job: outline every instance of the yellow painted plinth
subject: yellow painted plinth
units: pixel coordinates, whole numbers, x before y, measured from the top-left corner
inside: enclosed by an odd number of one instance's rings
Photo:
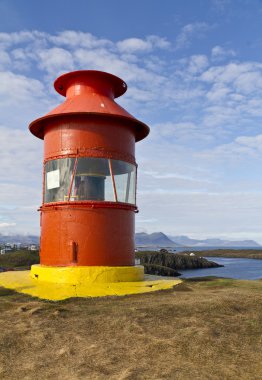
[[[56,267],[40,265],[32,265],[31,270],[31,277],[38,282],[47,282],[59,284],[85,285],[105,283],[131,282],[135,282],[144,280],[144,266],[123,266],[119,267],[99,266],[78,266]]]
[[[0,286],[43,299],[56,301],[74,297],[86,297],[119,296],[131,294],[145,293],[165,289],[169,289],[182,282],[180,279],[168,280],[161,279],[155,280],[148,279],[144,280],[144,271],[142,266],[130,267],[49,267],[33,265],[31,271],[16,271],[0,273]]]

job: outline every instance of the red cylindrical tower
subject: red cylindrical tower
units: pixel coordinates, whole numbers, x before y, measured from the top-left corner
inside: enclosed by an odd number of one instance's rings
[[[57,92],[66,97],[65,102],[43,117],[32,122],[29,127],[31,132],[39,138],[44,139],[43,203],[40,209],[41,221],[40,261],[43,266],[134,266],[134,217],[136,209],[136,176],[135,143],[148,135],[149,130],[148,126],[137,120],[116,103],[114,99],[125,93],[127,88],[126,83],[119,78],[108,73],[96,71],[75,71],[61,76],[55,81],[54,86]]]

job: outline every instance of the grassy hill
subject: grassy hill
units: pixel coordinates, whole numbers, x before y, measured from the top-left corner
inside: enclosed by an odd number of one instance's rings
[[[246,249],[213,249],[215,250],[194,251],[194,254],[199,257],[214,257],[243,258],[258,259],[262,259],[262,250]],[[184,253],[189,253],[192,251],[188,251]]]
[[[76,380],[97,379],[121,380],[198,379],[204,380],[237,379],[262,379],[262,347],[261,343],[262,329],[262,281],[241,281],[210,278],[198,280],[188,280],[170,290],[132,296],[76,299],[59,302],[41,301],[0,288],[0,380],[23,379],[65,379]]]
[[[38,264],[40,259],[39,258],[39,252],[37,251],[20,250],[18,251],[12,252],[1,255],[0,256],[0,267],[5,268],[11,268],[28,269],[33,264]]]

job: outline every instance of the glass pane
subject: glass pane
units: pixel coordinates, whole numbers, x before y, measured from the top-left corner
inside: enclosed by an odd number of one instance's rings
[[[85,158],[80,157],[76,158],[70,158],[54,160],[47,162],[45,166],[45,188],[44,203],[55,202],[59,202],[68,201],[68,197],[71,185],[72,185],[70,197],[70,201],[86,201],[90,200],[103,201],[113,201],[135,204],[136,180],[136,168],[134,165],[121,161],[102,158]],[[113,179],[111,176],[111,171],[113,174]]]
[[[45,192],[44,199],[45,203],[66,201],[67,199],[69,189],[73,170],[74,166],[75,158],[68,158],[64,159],[60,159],[56,160],[48,161],[45,166]]]
[[[120,202],[135,204],[135,184],[136,186],[135,166],[133,165],[122,161],[112,160],[112,164],[115,183],[117,195],[117,200]]]
[[[70,200],[73,201],[83,201],[87,200],[108,201],[114,201],[114,197],[111,177],[110,174],[108,159],[100,158],[78,158],[77,167],[73,184]]]

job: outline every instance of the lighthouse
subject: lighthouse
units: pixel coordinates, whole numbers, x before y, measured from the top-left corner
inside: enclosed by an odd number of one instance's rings
[[[39,209],[41,230],[40,243],[40,264],[32,266],[30,271],[0,273],[0,285],[19,292],[45,299],[58,300],[74,297],[93,297],[151,292],[156,290],[171,288],[182,281],[177,279],[169,280],[144,277],[144,266],[135,265],[135,216],[138,210],[136,201],[137,181],[137,165],[135,155],[135,144],[145,138],[149,133],[149,127],[129,113],[114,101],[126,92],[127,86],[123,80],[109,73],[89,70],[71,72],[60,76],[54,83],[55,90],[65,98],[64,102],[50,112],[34,121],[28,127],[34,136],[43,140],[44,149],[43,162],[43,170],[42,203]]]
[[[43,202],[40,208],[41,237],[40,244],[40,267],[34,268],[34,275],[40,279],[44,269],[47,274],[49,267],[69,267],[72,274],[72,267],[90,267],[95,271],[103,271],[113,267],[114,273],[128,266],[133,274],[127,280],[136,280],[141,277],[141,268],[135,268],[134,245],[136,202],[137,165],[135,157],[135,143],[146,137],[149,132],[149,127],[132,116],[115,102],[115,98],[125,94],[128,85],[121,79],[105,72],[87,70],[71,72],[61,76],[55,81],[54,86],[57,92],[66,98],[64,102],[46,115],[32,122],[29,127],[32,134],[44,141],[43,180]]]

